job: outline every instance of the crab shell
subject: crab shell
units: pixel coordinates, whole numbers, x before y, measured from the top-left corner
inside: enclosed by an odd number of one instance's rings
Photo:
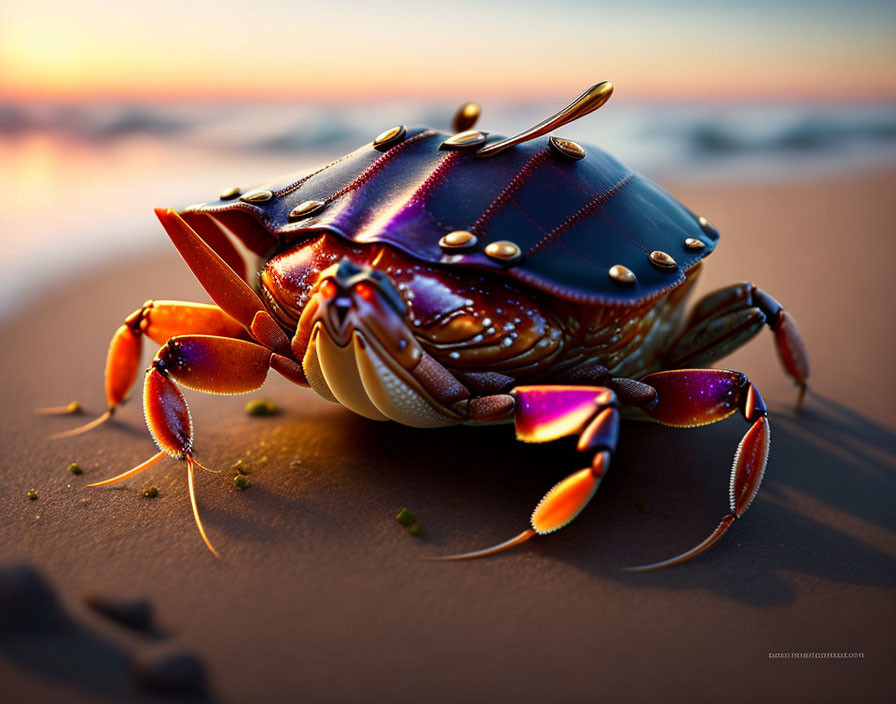
[[[513,278],[551,296],[584,303],[631,305],[656,298],[685,282],[685,273],[712,251],[720,235],[706,220],[695,215],[661,188],[596,147],[584,146],[585,158],[576,158],[556,147],[556,139],[541,138],[486,158],[478,158],[475,149],[447,148],[448,135],[431,129],[400,127],[389,140],[373,142],[309,174],[283,178],[242,193],[234,189],[219,200],[185,209],[184,216],[189,223],[193,213],[209,213],[261,257],[325,231],[358,244],[387,244],[421,262],[457,270],[478,270]],[[462,246],[452,246],[447,234],[458,231],[471,234],[453,239],[465,241]]]

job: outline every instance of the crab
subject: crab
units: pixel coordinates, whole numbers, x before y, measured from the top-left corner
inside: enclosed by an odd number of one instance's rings
[[[205,545],[217,556],[199,518],[193,478],[196,466],[192,420],[180,386],[210,393],[237,394],[258,390],[271,370],[368,419],[424,428],[513,422],[518,440],[538,443],[575,435],[586,464],[550,489],[532,513],[529,527],[505,543],[439,559],[465,559],[493,554],[568,525],[592,499],[616,452],[621,413],[681,428],[709,424],[740,412],[749,426],[735,453],[730,479],[729,511],[704,542],[668,560],[630,569],[647,570],[685,562],[715,543],[748,508],[760,488],[768,456],[770,433],[766,408],[757,389],[742,372],[707,367],[770,326],[784,370],[804,393],[810,369],[805,347],[793,317],[769,295],[751,283],[738,283],[704,297],[686,315],[686,304],[705,257],[714,250],[720,235],[713,225],[602,150],[547,134],[605,104],[613,85],[606,81],[590,88],[560,112],[512,138],[499,138],[474,129],[480,108],[469,102],[455,116],[452,135],[426,128],[394,127],[355,151],[307,174],[288,176],[248,190],[230,189],[215,200],[181,209],[156,209],[161,225],[215,304],[151,300],[128,316],[112,337],[104,375],[108,409],[101,417],[62,436],[87,431],[111,417],[136,381],[143,337],[161,345],[145,375],[143,400],[147,426],[160,451],[148,460],[96,486],[131,478],[167,455],[186,463],[193,516]],[[258,257],[250,268],[233,239]]]

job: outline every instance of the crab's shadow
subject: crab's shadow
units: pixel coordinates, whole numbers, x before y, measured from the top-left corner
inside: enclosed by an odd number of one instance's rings
[[[610,471],[594,500],[575,522],[563,530],[520,547],[565,562],[594,575],[652,588],[705,589],[746,604],[771,605],[791,602],[795,595],[783,572],[799,573],[856,585],[892,585],[896,579],[896,541],[889,499],[896,491],[896,436],[885,428],[816,394],[797,415],[790,408],[771,412],[773,445],[765,483],[755,503],[718,546],[684,566],[640,574],[623,573],[619,567],[653,562],[679,553],[700,542],[726,513],[731,457],[747,426],[737,417],[716,425],[686,431],[642,423],[626,423]],[[568,440],[537,446],[516,443],[511,427],[453,428],[429,432],[355,419],[340,425],[343,445],[365,457],[365,474],[376,484],[400,484],[427,516],[432,547],[448,553],[495,544],[525,529],[530,511],[548,488],[587,461]]]

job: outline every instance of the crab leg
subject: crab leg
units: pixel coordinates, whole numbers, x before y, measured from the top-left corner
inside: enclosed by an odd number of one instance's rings
[[[147,461],[111,479],[91,485],[96,486],[123,480],[143,471],[167,454],[176,459],[187,461],[191,501],[197,526],[204,541],[213,554],[217,555],[206,534],[199,517],[193,484],[193,468],[200,465],[193,456],[193,426],[187,402],[174,381],[188,388],[214,393],[225,394],[247,393],[258,388],[264,383],[269,368],[278,366],[283,358],[270,350],[252,342],[230,338],[201,335],[186,335],[172,338],[160,348],[145,376],[144,389],[144,409],[147,426],[160,451]]]
[[[750,283],[740,283],[725,288],[708,295],[696,304],[684,332],[667,354],[667,367],[704,367],[725,356],[754,336],[767,324],[774,332],[776,347],[784,370],[800,388],[797,406],[801,403],[806,390],[809,373],[808,354],[801,334],[792,316],[767,293]]]
[[[124,324],[117,329],[110,343],[105,370],[105,390],[108,407],[107,411],[98,418],[77,428],[50,436],[54,438],[68,437],[86,432],[108,420],[127,396],[136,378],[142,350],[142,338],[146,336],[161,345],[171,337],[179,334],[194,333],[239,338],[249,336],[241,325],[215,305],[177,301],[149,301],[127,317]]]
[[[770,441],[770,432],[765,405],[756,387],[742,373],[724,370],[674,370],[649,375],[640,381],[656,390],[656,400],[641,408],[654,419],[663,424],[678,427],[690,427],[708,424],[723,419],[740,410],[750,426],[740,443],[735,454],[730,478],[729,501],[730,513],[722,518],[718,526],[708,538],[690,550],[668,560],[627,569],[627,571],[647,571],[682,563],[700,554],[723,536],[732,523],[746,511],[758,492],[765,471]]]
[[[439,560],[457,560],[481,557],[499,552],[524,542],[537,535],[548,534],[565,526],[577,517],[595,494],[617,445],[619,430],[619,419],[616,396],[612,390],[602,387],[560,386],[530,386],[516,388],[511,394],[515,400],[515,421],[517,438],[525,442],[546,442],[570,435],[579,435],[578,451],[594,453],[590,466],[573,473],[554,486],[537,505],[531,517],[531,527],[510,540],[485,549],[451,556],[431,558]]]
[[[218,247],[218,252],[173,210],[156,209],[156,214],[182,256],[218,306],[171,301],[149,302],[129,316],[112,338],[107,359],[105,381],[108,410],[100,417],[78,428],[54,435],[53,438],[68,437],[88,431],[109,419],[124,399],[135,381],[142,347],[141,338],[144,334],[160,344],[175,335],[195,333],[237,338],[251,337],[278,354],[271,365],[294,383],[308,386],[299,364],[292,360],[289,339],[266,310],[256,294],[233,268],[235,251],[214,223],[205,218],[193,218],[195,225],[201,223],[206,238]],[[222,242],[231,247],[221,251]]]
[[[756,387],[741,373],[724,370],[674,370],[650,375],[641,380],[613,379],[608,383],[622,393],[627,403],[638,406],[658,422],[679,428],[709,424],[726,418],[739,410],[751,425],[736,450],[730,481],[730,510],[710,536],[692,549],[665,561],[627,569],[631,571],[646,571],[678,564],[696,556],[715,543],[746,510],[758,492],[767,462],[770,434],[765,405]],[[532,386],[516,388],[511,394],[516,400],[515,419],[518,439],[528,442],[543,442],[574,434],[579,435],[578,450],[595,453],[591,467],[573,473],[549,491],[533,512],[530,528],[508,541],[482,550],[434,559],[453,560],[481,557],[507,549],[539,535],[550,533],[567,525],[583,510],[593,496],[616,448],[619,433],[618,396],[608,387]]]

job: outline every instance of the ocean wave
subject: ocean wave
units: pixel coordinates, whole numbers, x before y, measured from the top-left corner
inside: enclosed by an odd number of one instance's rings
[[[695,173],[710,164],[736,168],[745,163],[760,164],[766,158],[769,172],[780,172],[782,160],[797,165],[828,159],[833,166],[839,156],[854,160],[896,158],[896,112],[893,105],[841,106],[773,104],[767,106],[720,104],[692,105],[624,103],[563,129],[563,135],[602,146],[638,169],[652,173]],[[15,140],[35,132],[61,139],[110,147],[135,137],[188,144],[196,151],[252,153],[267,156],[306,154],[335,155],[370,141],[375,134],[394,123],[429,124],[446,129],[452,112],[449,106],[393,102],[367,106],[264,104],[201,105],[87,104],[39,105],[0,103],[0,139]],[[531,102],[493,105],[482,122],[505,126],[504,135],[522,129],[556,110],[555,104]]]
[[[807,116],[767,134],[746,134],[735,125],[703,122],[669,135],[669,139],[680,139],[699,154],[729,154],[747,152],[807,152],[837,150],[857,144],[896,143],[896,117],[870,120],[861,115],[833,117]]]

